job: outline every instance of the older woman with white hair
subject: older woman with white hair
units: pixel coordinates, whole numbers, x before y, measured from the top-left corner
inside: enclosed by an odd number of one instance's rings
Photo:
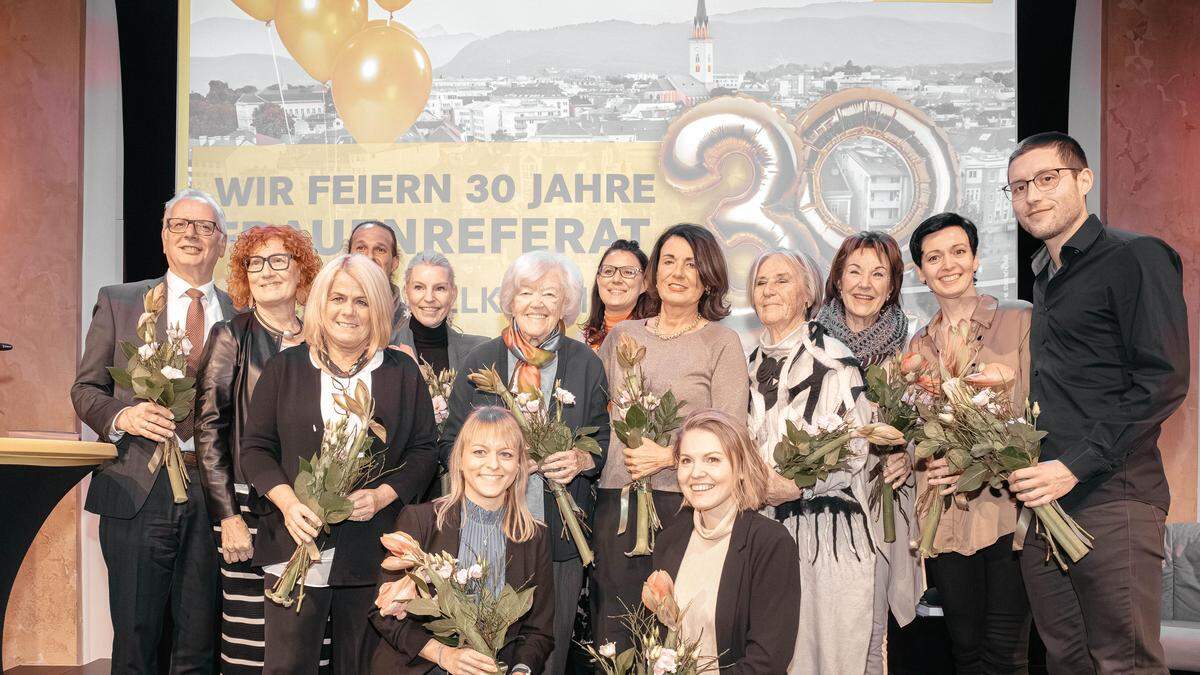
[[[801,490],[792,481],[772,472],[766,500],[797,542],[800,556],[800,628],[788,673],[866,673],[876,614],[882,610],[886,626],[886,605],[876,608],[876,584],[888,585],[888,578],[876,575],[876,556],[896,557],[892,565],[905,565],[911,576],[913,558],[876,545],[874,521],[869,516],[869,447],[862,439],[852,441],[853,454],[846,469],[834,472],[811,488]],[[759,346],[750,354],[750,431],[763,459],[773,466],[773,452],[789,421],[798,425],[833,416],[857,425],[871,421],[872,409],[862,392],[863,381],[853,352],[810,318],[822,304],[822,279],[813,260],[801,253],[779,249],[763,252],[751,266],[748,282],[750,301],[765,328]],[[908,600],[916,606],[910,590]]]
[[[437,371],[449,369],[458,370],[463,359],[473,348],[486,341],[485,337],[463,333],[452,326],[451,317],[458,295],[453,267],[445,255],[432,251],[422,251],[411,258],[404,272],[403,294],[409,311],[409,320],[396,324],[389,343],[393,345],[405,345],[413,349],[418,361],[428,363]]]
[[[416,502],[431,482],[436,464],[436,436],[431,399],[415,363],[408,356],[386,348],[391,326],[391,296],[386,278],[378,266],[365,256],[342,254],[331,259],[314,280],[305,309],[304,343],[282,351],[266,364],[253,393],[248,420],[241,439],[242,467],[245,477],[258,494],[266,496],[272,507],[259,521],[253,564],[263,568],[266,588],[273,586],[299,544],[315,543],[321,554],[304,579],[305,599],[299,606],[285,607],[270,601],[264,603],[265,645],[263,673],[318,673],[325,623],[331,619],[333,672],[365,673],[378,636],[367,624],[375,594],[381,551],[378,539],[387,531],[404,505]],[[375,418],[386,430],[385,440],[373,436],[376,462],[371,481],[348,495],[354,509],[346,521],[326,527],[314,511],[299,500],[292,487],[302,464],[321,446],[324,427],[342,417],[333,399],[341,390],[354,390],[360,382],[370,390],[375,403]]]
[[[579,268],[565,256],[539,250],[522,255],[505,271],[500,288],[500,306],[510,322],[499,337],[475,347],[462,363],[455,380],[450,401],[450,412],[439,442],[444,463],[465,421],[475,407],[500,404],[498,397],[479,390],[467,380],[470,373],[491,366],[515,389],[532,392],[539,391],[552,407],[559,405],[553,395],[556,384],[574,395],[574,403],[562,406],[562,419],[570,428],[595,427],[592,436],[603,449],[609,442],[608,386],[603,364],[587,345],[565,335],[565,326],[575,322],[580,312],[584,288]],[[593,505],[592,487],[604,466],[604,457],[573,448],[548,457],[528,480],[527,497],[531,513],[548,524],[555,590],[554,650],[544,672],[563,673],[570,648],[576,607],[582,587],[584,567],[574,542],[563,534],[563,523],[555,500],[544,481],[550,480],[564,486],[589,520]]]

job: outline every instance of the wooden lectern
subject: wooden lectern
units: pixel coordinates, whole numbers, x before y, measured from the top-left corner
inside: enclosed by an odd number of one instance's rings
[[[117,457],[116,448],[113,444],[51,438],[34,434],[21,434],[22,437],[0,438],[0,514],[4,518],[0,531],[0,650],[2,650],[3,622],[13,585],[23,560],[45,520],[60,501],[94,466]]]

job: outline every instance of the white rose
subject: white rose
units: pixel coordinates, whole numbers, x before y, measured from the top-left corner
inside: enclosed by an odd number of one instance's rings
[[[843,420],[840,416],[830,413],[818,416],[814,421],[815,426],[820,430],[824,432],[829,432],[839,429],[843,424]]]
[[[169,327],[166,332],[168,340],[178,340],[186,337],[186,333],[184,329],[177,324],[176,325]]]
[[[432,398],[433,407],[435,418],[435,423],[439,424],[446,420],[449,414],[448,405],[444,397],[440,395]]]
[[[184,356],[189,355],[193,347],[193,345],[189,338],[184,337],[180,344],[181,349]]]
[[[157,350],[157,343],[152,343],[148,344],[144,344],[138,348],[138,355],[144,360],[152,357]]]
[[[554,396],[560,403],[560,404],[569,406],[575,404],[576,400],[574,395],[570,392],[561,388],[556,388]]]
[[[475,579],[481,579],[483,575],[483,570],[482,565],[477,563],[470,566],[468,571],[470,578]]]
[[[971,399],[973,404],[978,407],[986,406],[992,399],[991,391],[987,389],[984,389],[975,394]]]
[[[614,658],[616,651],[616,647],[614,642],[609,642],[602,645],[599,650],[599,654],[604,657],[609,658]]]
[[[663,648],[660,652],[654,664],[654,675],[660,675],[676,672],[677,667],[676,656],[676,651],[672,649]]]
[[[455,581],[459,584],[464,586],[467,582],[469,577],[469,573],[467,569],[459,569],[455,574]]]
[[[435,571],[441,578],[445,579],[449,579],[453,573],[453,569],[451,565],[447,563],[444,563],[435,569]]]
[[[163,376],[170,380],[179,379],[185,377],[184,373],[178,369],[168,366],[164,366],[160,371]]]
[[[525,410],[530,413],[536,413],[540,409],[541,401],[536,398],[531,398],[524,406]]]

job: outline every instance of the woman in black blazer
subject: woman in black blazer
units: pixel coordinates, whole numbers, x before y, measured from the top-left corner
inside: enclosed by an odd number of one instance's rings
[[[227,675],[261,673],[263,658],[263,579],[261,571],[249,564],[253,554],[252,532],[258,528],[257,497],[251,493],[241,467],[240,436],[246,424],[252,393],[264,366],[279,350],[301,343],[301,320],[296,316],[297,302],[303,302],[322,264],[307,232],[272,225],[252,227],[238,236],[231,255],[227,288],[235,307],[252,309],[212,326],[196,376],[195,425],[194,439],[200,477],[211,522],[219,534],[222,572],[221,669]]]
[[[680,489],[692,512],[659,533],[653,555],[654,568],[665,570],[674,580],[675,599],[685,610],[679,634],[688,641],[700,640],[701,656],[718,657],[722,675],[777,675],[788,672],[798,630],[800,593],[797,545],[783,526],[755,511],[765,503],[769,470],[751,442],[746,427],[718,410],[695,411],[684,421],[674,447]]]
[[[249,419],[241,440],[242,468],[249,483],[274,506],[261,519],[252,563],[265,569],[265,587],[272,587],[299,543],[315,542],[322,554],[305,579],[305,598],[299,609],[266,602],[264,673],[317,673],[325,622],[332,616],[332,665],[334,673],[362,673],[374,647],[374,634],[367,625],[381,551],[379,540],[404,505],[412,503],[426,490],[436,467],[436,437],[431,400],[415,363],[403,353],[385,349],[390,331],[390,297],[386,278],[376,265],[361,255],[341,255],[331,260],[316,278],[305,312],[304,344],[284,350],[267,364],[254,391]],[[371,451],[376,454],[375,480],[348,495],[355,508],[347,521],[331,526],[327,535],[315,513],[297,499],[292,487],[301,462],[319,451],[325,425],[341,417],[332,400],[341,387],[352,390],[360,382],[368,385],[375,403],[375,417],[386,429],[386,443],[375,437]]]
[[[603,450],[609,443],[608,386],[603,364],[587,345],[563,335],[564,327],[576,321],[584,291],[579,270],[567,257],[546,252],[530,252],[519,257],[506,272],[501,283],[501,308],[511,322],[499,337],[475,347],[460,364],[449,402],[450,414],[444,426],[439,444],[444,463],[465,419],[479,405],[502,405],[499,397],[478,390],[467,379],[472,372],[490,366],[513,387],[525,388],[537,387],[553,409],[559,405],[553,396],[555,383],[576,397],[573,405],[562,406],[563,421],[573,429],[590,426],[599,428],[592,436]],[[565,672],[567,656],[571,646],[575,612],[583,585],[584,567],[575,543],[563,533],[563,523],[555,498],[544,482],[550,479],[564,485],[584,514],[584,524],[590,520],[594,502],[593,487],[604,465],[604,457],[573,449],[550,456],[532,481],[529,508],[547,524],[558,599],[555,611],[555,651],[546,667],[551,674]]]
[[[527,455],[521,431],[514,417],[504,408],[488,406],[475,409],[463,424],[450,456],[450,493],[434,502],[404,509],[395,523],[396,529],[412,536],[426,553],[449,553],[467,565],[479,557],[485,559],[490,574],[484,578],[496,595],[506,583],[517,590],[535,586],[532,608],[508,629],[506,645],[497,658],[509,667],[508,673],[554,673],[544,666],[554,646],[554,581],[548,552],[546,527],[534,520],[526,504]],[[403,603],[393,601],[383,585],[401,578],[399,574],[384,572],[377,604],[380,608],[370,619],[383,638],[376,649],[370,672],[380,675],[419,675],[438,668],[453,675],[478,675],[495,672],[494,662],[468,647],[453,648],[437,641],[418,619],[403,615]]]

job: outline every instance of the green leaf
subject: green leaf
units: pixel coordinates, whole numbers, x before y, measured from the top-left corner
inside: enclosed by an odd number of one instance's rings
[[[132,389],[132,381],[129,374],[125,369],[113,367],[108,367],[107,370],[116,385],[126,389]]]
[[[927,458],[934,457],[938,452],[941,446],[941,441],[934,439],[926,439],[918,443],[914,450],[916,458]]]
[[[645,411],[639,405],[635,405],[630,408],[625,416],[624,421],[627,427],[631,429],[636,429],[645,428],[648,421]]]
[[[589,435],[583,435],[578,438],[575,443],[575,447],[586,452],[596,455],[602,455],[602,449],[595,439]]]
[[[195,377],[184,377],[172,380],[175,392],[181,392],[188,389],[192,389],[195,384]]]
[[[430,632],[441,637],[449,637],[457,633],[457,629],[454,622],[450,619],[442,618],[427,622],[423,626]]]
[[[968,465],[959,477],[955,488],[955,492],[966,493],[973,492],[981,488],[989,472],[986,464],[979,462]]]
[[[336,524],[341,522],[350,516],[353,511],[353,502],[347,498],[333,492],[325,492],[319,496],[319,504],[325,512],[324,521],[328,524]]]
[[[433,599],[420,597],[412,600],[407,604],[406,611],[410,614],[421,616],[437,617],[441,616],[441,611],[437,601]]]
[[[125,357],[126,361],[133,359],[138,354],[138,347],[127,341],[120,341],[120,348]]]
[[[299,469],[301,473],[305,473],[312,474],[314,473],[312,465],[310,461],[302,457],[299,460]],[[314,459],[315,462],[315,456]]]

